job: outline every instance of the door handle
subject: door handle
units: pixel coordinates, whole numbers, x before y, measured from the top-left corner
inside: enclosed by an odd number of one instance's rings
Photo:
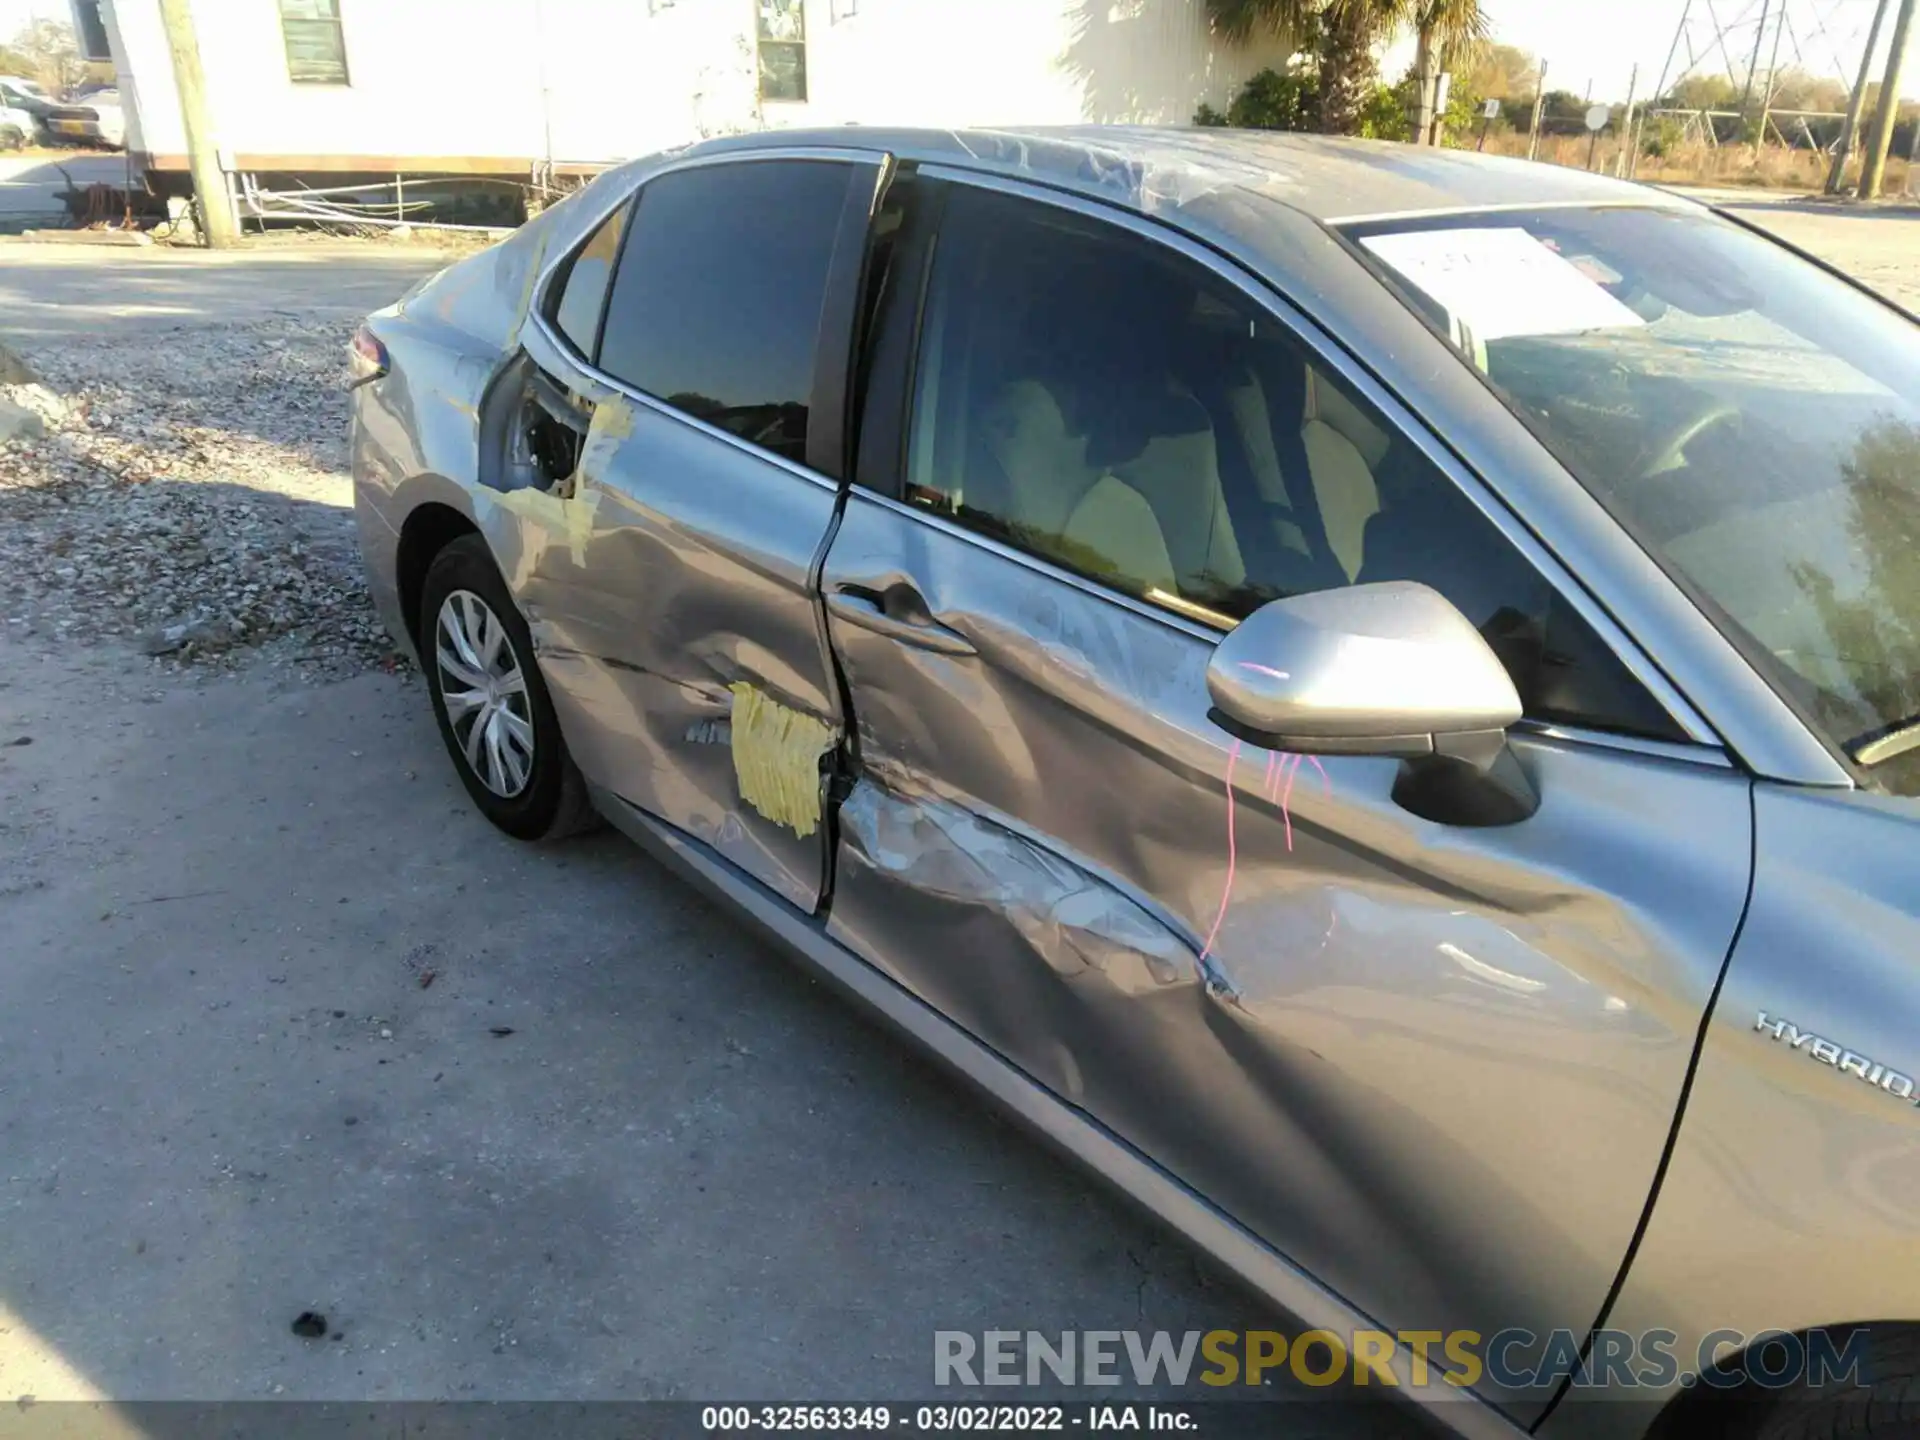
[[[849,624],[912,646],[951,656],[971,656],[977,654],[976,646],[963,636],[932,619],[923,602],[910,606],[919,613],[913,619],[889,614],[883,596],[855,587],[842,587],[828,594],[826,601],[830,613]],[[912,601],[920,601],[917,592],[906,590]]]

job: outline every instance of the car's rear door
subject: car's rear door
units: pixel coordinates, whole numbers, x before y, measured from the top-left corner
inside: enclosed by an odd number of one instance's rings
[[[842,734],[843,717],[824,642],[813,572],[835,512],[849,338],[879,156],[793,150],[712,158],[658,172],[567,263],[526,341],[546,404],[584,430],[575,471],[549,495],[512,490],[502,503],[525,512],[525,549],[499,557],[525,610],[570,748],[590,782],[694,835],[801,909],[812,911],[826,886],[823,762]]]
[[[1252,281],[1138,218],[1018,185],[923,171],[890,187],[880,227],[901,226],[883,267],[853,487],[821,575],[832,640],[857,719],[859,773],[840,815],[831,933],[1192,1186],[1352,1305],[1394,1330],[1585,1332],[1601,1311],[1654,1182],[1702,1015],[1740,915],[1750,854],[1748,784],[1618,657],[1632,648],[1526,534],[1353,364]],[[1211,722],[1204,672],[1218,636],[1265,597],[1384,578],[1424,580],[1461,606],[1509,664],[1533,715],[1515,744],[1543,799],[1529,820],[1495,829],[1438,823],[1396,806],[1394,760],[1278,755],[1237,741]],[[1523,1421],[1546,1399],[1483,1373],[1477,1383]]]

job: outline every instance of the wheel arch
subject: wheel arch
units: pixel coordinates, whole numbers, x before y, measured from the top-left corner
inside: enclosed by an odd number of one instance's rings
[[[436,500],[418,505],[409,512],[400,532],[396,560],[396,582],[401,612],[407,633],[420,646],[420,603],[426,576],[436,555],[454,540],[481,532],[469,515],[449,504]]]

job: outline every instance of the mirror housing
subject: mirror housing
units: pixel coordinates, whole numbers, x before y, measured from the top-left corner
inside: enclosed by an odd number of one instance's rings
[[[1511,824],[1536,810],[1538,798],[1507,745],[1505,731],[1524,714],[1520,698],[1505,668],[1470,622],[1437,591],[1415,582],[1385,582],[1312,592],[1268,602],[1221,641],[1206,672],[1214,722],[1245,741],[1265,748],[1314,754],[1391,756],[1404,759],[1393,798],[1411,812],[1455,825]]]

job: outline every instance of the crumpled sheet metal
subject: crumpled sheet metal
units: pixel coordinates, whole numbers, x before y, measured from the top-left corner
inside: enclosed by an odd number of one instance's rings
[[[1747,782],[1732,773],[1522,736],[1515,740],[1548,801],[1526,826],[1480,830],[1435,826],[1392,803],[1393,764],[1364,757],[1289,758],[1232,741],[1207,721],[1209,641],[925,527],[912,529],[856,492],[847,502],[822,582],[886,588],[896,574],[913,579],[932,619],[975,644],[976,656],[952,658],[830,622],[858,722],[862,780],[844,812],[828,932],[1070,1103],[1081,1107],[1365,1309],[1411,1327],[1439,1316],[1492,1331],[1591,1322],[1642,1214],[1704,1005],[1745,898]],[[1138,913],[1184,947],[1155,958]],[[1672,846],[1675,828],[1728,843]],[[1605,1133],[1609,1155],[1596,1167],[1590,1136]],[[1104,971],[1081,952],[1102,946]]]
[[[573,757],[589,780],[703,841],[804,911],[813,910],[825,879],[818,757],[839,739],[841,724],[807,587],[814,550],[830,524],[836,495],[826,487],[796,483],[785,469],[710,442],[671,417],[619,395],[596,406],[572,497],[530,489],[474,492],[474,512],[525,615]],[[742,723],[744,707],[769,725]]]
[[[842,839],[868,865],[926,897],[998,911],[1050,968],[1063,977],[1094,970],[1125,990],[1142,990],[1199,979],[1226,993],[1224,979],[1206,969],[1194,946],[1171,926],[1109,882],[994,820],[933,796],[908,799],[868,780],[861,781],[838,810]]]

